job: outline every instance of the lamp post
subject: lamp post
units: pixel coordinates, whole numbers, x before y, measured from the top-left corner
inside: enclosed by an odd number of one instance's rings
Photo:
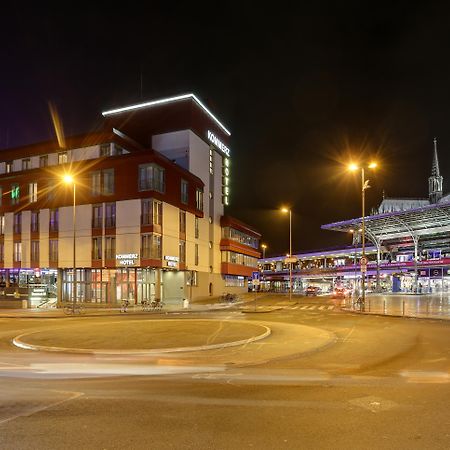
[[[289,300],[292,300],[292,212],[290,208],[286,208],[284,207],[280,210],[284,213],[289,213]]]
[[[362,216],[361,239],[362,246],[361,269],[361,278],[362,300],[361,306],[364,311],[365,305],[365,276],[367,269],[367,260],[365,254],[365,193],[366,189],[370,188],[369,181],[365,179],[365,170],[364,166],[359,167],[358,165],[354,164],[349,164],[349,170],[352,171],[361,170],[361,196]],[[378,163],[370,162],[367,167],[371,169],[375,169]]]
[[[263,261],[265,258],[265,251],[267,247],[267,245],[265,244],[261,244],[261,246],[263,254]]]
[[[77,280],[76,269],[76,185],[75,180],[72,175],[67,174],[63,176],[63,181],[68,185],[72,184],[73,188],[73,266],[72,289],[72,313],[75,313],[76,301],[76,284]]]

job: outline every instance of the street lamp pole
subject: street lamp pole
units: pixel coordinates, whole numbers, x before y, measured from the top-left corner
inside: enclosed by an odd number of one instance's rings
[[[290,256],[289,267],[290,287],[289,296],[290,302],[292,299],[292,212],[290,208],[289,210],[289,229],[290,249],[289,254],[290,252],[289,258]]]
[[[361,167],[361,175],[362,197],[362,233],[361,237],[362,247],[362,261],[366,261],[365,254],[365,190],[369,187],[365,180],[365,174],[364,167]],[[363,264],[361,264],[362,299],[363,308],[365,308],[365,272]]]
[[[75,313],[76,303],[76,285],[77,281],[76,266],[76,183],[74,177],[69,174],[63,176],[63,180],[67,185],[72,184],[73,190],[73,215],[72,219],[73,225],[73,261],[72,284],[72,313]]]

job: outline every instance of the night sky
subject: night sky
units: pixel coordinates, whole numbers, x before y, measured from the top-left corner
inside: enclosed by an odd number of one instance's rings
[[[328,2],[307,3],[298,2],[295,10],[277,3],[266,9],[256,2],[251,5],[230,2],[180,6],[171,2],[125,3],[116,8],[112,2],[84,7],[79,3],[65,3],[47,8],[41,2],[29,8],[21,3],[2,9],[0,33],[0,149],[55,138],[47,102],[55,103],[67,135],[95,130],[105,109],[193,91],[232,132],[232,198],[228,213],[258,228],[268,246],[266,255],[286,253],[289,248],[289,218],[276,209],[288,204],[293,210],[293,251],[299,251],[351,243],[350,236],[321,230],[319,225],[361,215],[359,178],[344,171],[347,161],[376,157],[382,168],[370,177],[372,187],[367,193],[367,211],[381,201],[383,189],[388,197],[427,197],[434,136],[437,137],[444,191],[449,190],[450,100],[450,7],[428,1],[419,6],[409,2]]]

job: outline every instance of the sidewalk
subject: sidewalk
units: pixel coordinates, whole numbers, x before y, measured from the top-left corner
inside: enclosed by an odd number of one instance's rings
[[[141,305],[132,305],[128,307],[126,312],[121,312],[120,305],[112,307],[98,307],[94,304],[83,304],[85,311],[81,314],[75,314],[75,317],[107,316],[136,315],[140,315],[144,316],[149,315],[192,313],[197,313],[226,310],[246,303],[252,301],[250,298],[246,298],[246,294],[243,294],[240,301],[232,303],[226,303],[220,302],[220,297],[211,297],[211,303],[189,303],[188,308],[184,308],[182,302],[179,304],[171,303],[167,304],[161,309],[143,311]],[[0,318],[32,318],[36,319],[43,318],[54,318],[73,317],[65,314],[63,308],[44,308],[22,309],[2,309],[0,311]]]
[[[431,294],[394,293],[396,294],[371,294],[367,295],[364,311],[360,311],[356,305],[353,307],[351,299],[346,301],[341,304],[341,308],[345,311],[366,314],[384,315],[389,316],[428,319],[450,320],[450,294],[446,293]]]

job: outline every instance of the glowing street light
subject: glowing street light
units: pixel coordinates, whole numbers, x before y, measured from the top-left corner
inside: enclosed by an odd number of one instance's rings
[[[285,213],[289,213],[289,281],[289,299],[292,300],[292,212],[290,208],[284,207],[282,209],[281,207],[281,212]]]
[[[361,277],[362,299],[362,310],[365,306],[365,275],[367,268],[367,260],[365,254],[365,190],[370,188],[369,181],[365,179],[365,169],[364,164],[360,166],[354,163],[350,163],[348,166],[349,171],[356,172],[354,171],[361,170],[361,190],[362,212],[362,217],[361,238],[362,246],[361,269]],[[365,166],[370,169],[374,169],[378,167],[377,163],[374,160]]]
[[[261,246],[263,253],[263,261],[265,258],[265,251],[267,247],[267,245],[265,244],[261,244]]]
[[[73,176],[69,174],[65,174],[62,178],[64,183],[68,185],[73,185],[73,265],[72,288],[72,313],[75,314],[76,300],[76,284],[77,280],[76,269],[76,185],[75,180]]]

